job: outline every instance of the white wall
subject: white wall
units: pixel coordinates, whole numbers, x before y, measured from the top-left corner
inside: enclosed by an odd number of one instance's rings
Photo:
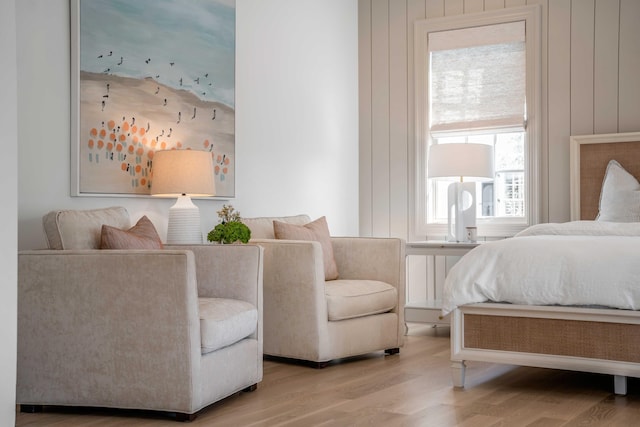
[[[237,5],[238,17],[237,42],[237,125],[240,191],[247,207],[242,210],[249,216],[301,213],[301,206],[313,217],[326,215],[334,234],[358,234],[358,120],[357,81],[358,77],[357,0],[239,0]]]
[[[17,72],[15,61],[6,58],[15,58],[16,51],[15,0],[0,2],[0,55],[3,59],[3,64],[0,68],[0,79],[3,83],[0,87],[0,130],[2,128],[3,166],[0,170],[0,181],[4,183],[2,217],[5,224],[15,224],[17,220],[18,137],[17,114],[16,110],[17,94],[16,88]],[[15,422],[16,347],[17,301],[16,289],[17,275],[17,256],[16,252],[17,240],[17,231],[15,227],[7,226],[0,229],[0,269],[2,273],[0,281],[0,359],[0,426],[13,426]]]
[[[360,84],[360,231],[361,235],[396,236],[414,239],[421,236],[409,236],[408,218],[412,177],[410,173],[414,156],[413,31],[413,22],[421,19],[480,12],[492,9],[538,4],[542,7],[542,157],[541,161],[542,217],[543,221],[560,222],[569,221],[569,135],[640,131],[640,28],[640,1],[633,0],[359,0]]]
[[[307,213],[313,218],[326,214],[333,235],[354,235],[358,233],[358,121],[357,84],[358,72],[357,0],[237,0],[236,91],[236,198],[229,201],[197,200],[205,233],[217,224],[216,211],[225,203],[232,203],[245,217]],[[22,0],[16,3],[18,66],[19,196],[19,249],[45,247],[41,224],[42,215],[50,210],[63,208],[82,209],[115,205],[124,205],[134,218],[147,214],[163,236],[166,232],[166,217],[172,201],[146,198],[106,198],[70,197],[70,99],[69,0]]]

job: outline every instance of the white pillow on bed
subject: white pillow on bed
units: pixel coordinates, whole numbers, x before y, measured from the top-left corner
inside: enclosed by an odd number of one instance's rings
[[[599,213],[596,219],[599,221],[620,222],[640,222],[640,184],[636,178],[628,172],[615,160],[611,160],[608,164],[602,186],[600,198]]]

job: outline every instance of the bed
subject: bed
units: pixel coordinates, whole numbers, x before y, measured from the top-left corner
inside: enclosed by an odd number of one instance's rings
[[[539,224],[504,242],[489,242],[479,246],[467,254],[451,269],[445,283],[443,314],[451,313],[451,354],[453,385],[464,388],[466,361],[475,361],[609,374],[613,376],[613,387],[616,394],[626,394],[628,377],[640,377],[640,310],[640,233],[640,189],[634,177],[640,177],[640,133],[630,133],[570,137],[570,152],[571,222],[563,224]],[[517,285],[519,291],[498,289],[496,283],[513,281],[514,274],[499,269],[514,265],[533,276],[535,269],[553,271],[555,275]],[[597,247],[609,262],[603,272],[597,256],[586,262],[596,267],[591,273],[587,272],[584,260],[575,258],[588,255]],[[572,290],[573,283],[566,286],[559,282],[583,280],[601,287]],[[544,261],[542,254],[557,246],[560,254],[551,261]],[[522,257],[529,241],[534,255],[526,262],[510,256]],[[625,224],[604,222],[603,218],[612,221],[624,218]],[[484,285],[482,274],[488,277],[489,288],[481,289]],[[627,175],[618,175],[618,165]],[[628,200],[633,206],[621,205]],[[554,293],[562,296],[554,301]],[[552,291],[554,282],[558,290]],[[575,253],[576,257],[563,256]]]

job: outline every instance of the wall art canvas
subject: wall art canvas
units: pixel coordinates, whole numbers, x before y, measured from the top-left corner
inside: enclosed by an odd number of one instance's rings
[[[235,0],[72,0],[72,12],[72,194],[78,196],[140,196],[149,194],[152,176],[154,151],[166,149],[189,149],[210,151],[214,162],[216,198],[232,198],[235,193]]]

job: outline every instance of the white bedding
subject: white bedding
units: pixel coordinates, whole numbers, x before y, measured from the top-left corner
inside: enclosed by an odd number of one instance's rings
[[[540,224],[527,229],[512,238],[481,244],[462,257],[452,268],[446,278],[443,296],[443,314],[447,314],[460,305],[488,301],[532,305],[593,305],[636,310],[640,309],[640,223],[613,223],[594,221],[576,221],[562,224]]]

